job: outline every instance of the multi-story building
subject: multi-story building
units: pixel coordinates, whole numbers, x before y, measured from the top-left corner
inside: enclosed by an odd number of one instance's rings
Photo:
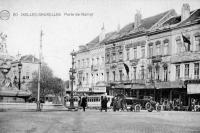
[[[98,94],[106,94],[106,83],[104,79],[105,71],[104,72],[105,62],[105,48],[104,41],[109,38],[112,34],[113,33],[107,33],[106,35],[105,30],[103,25],[100,35],[95,38],[90,42],[83,46],[79,46],[79,51],[76,52],[75,64],[76,68],[76,77],[75,84],[76,92],[79,93]]]
[[[182,17],[180,22],[176,24],[172,31],[172,40],[173,45],[171,61],[171,80],[174,81],[184,82],[184,86],[182,88],[185,95],[188,96],[189,102],[190,104],[190,98],[194,98],[198,99],[198,103],[200,100],[200,86],[199,73],[200,53],[200,18],[199,20],[200,14],[200,9],[195,10],[190,12],[190,8],[188,4],[184,4],[182,8],[182,14],[178,17]],[[186,99],[180,95],[179,95],[182,100]]]
[[[185,105],[191,102],[190,98],[195,98],[199,100],[200,94],[199,66],[200,60],[200,9],[190,11],[190,6],[187,4],[183,4],[180,16],[173,9],[156,15],[154,16],[142,19],[142,16],[140,12],[136,13],[134,22],[127,25],[120,30],[111,34],[108,38],[101,42],[96,38],[78,51],[77,60],[77,67],[80,62],[84,62],[82,58],[89,58],[91,68],[81,70],[89,73],[89,86],[88,90],[98,84],[101,74],[103,75],[108,87],[106,91],[110,95],[122,94],[128,96],[143,98],[146,96],[150,96],[154,97],[156,101],[162,102],[164,98],[170,101],[178,98]],[[105,60],[104,73],[103,72],[103,64],[102,69],[98,63],[100,57],[104,57],[101,53],[105,53]],[[78,74],[77,82],[83,79],[83,76],[78,75],[80,69],[77,69],[77,76]]]
[[[22,81],[27,83],[31,82],[34,77],[34,73],[37,72],[38,74],[39,63],[39,59],[38,59],[32,55],[25,55],[21,57],[20,56],[20,60],[22,65],[21,75],[21,79]],[[19,60],[15,60],[17,61],[13,61],[12,64],[13,78],[17,78],[18,80],[19,75],[19,71],[18,66]]]
[[[148,53],[148,45],[149,38],[147,32],[158,29],[164,22],[172,16],[176,16],[176,12],[174,10],[170,10],[163,13],[150,17],[142,19],[141,13],[139,11],[135,16],[135,22],[127,25],[123,28],[106,42],[106,80],[110,86],[109,95],[123,94],[129,96],[134,96],[138,97],[146,95],[152,95],[154,92],[154,86],[146,84],[146,79],[148,78],[147,71],[147,67],[149,63],[147,58],[149,54],[154,54],[152,53]]]
[[[109,94],[114,95],[121,93],[130,96],[135,96],[139,98],[141,96],[150,95],[156,98],[155,101],[162,101],[163,98],[170,100],[177,98],[181,100],[183,104],[187,104],[188,95],[190,102],[190,97],[199,98],[200,89],[199,80],[199,58],[200,58],[199,51],[200,40],[199,23],[200,9],[191,12],[188,4],[183,4],[181,15],[177,15],[175,11],[171,10],[145,19],[141,19],[141,15],[137,13],[135,16],[135,22],[128,25],[123,28],[106,42],[106,79],[110,86]]]

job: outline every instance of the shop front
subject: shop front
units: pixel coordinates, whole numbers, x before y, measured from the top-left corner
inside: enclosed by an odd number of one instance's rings
[[[200,81],[194,80],[196,81],[189,81],[185,82],[187,83],[187,92],[189,99],[188,97],[188,102],[190,106],[192,102],[195,102],[196,105],[200,105]]]
[[[188,97],[187,96],[187,92],[186,87],[182,81],[175,81],[171,82],[160,82],[155,84],[156,89],[156,93],[157,99],[156,101],[159,101],[162,105],[163,101],[171,102],[176,101],[177,101],[181,102],[183,106],[184,105],[188,105],[188,100],[187,102]]]

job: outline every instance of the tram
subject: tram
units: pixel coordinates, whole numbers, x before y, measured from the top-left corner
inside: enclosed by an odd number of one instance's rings
[[[87,108],[93,108],[100,109],[101,105],[101,100],[102,100],[104,96],[106,96],[108,101],[107,106],[109,109],[110,107],[110,105],[112,101],[113,96],[105,95],[89,95],[91,96],[86,96],[87,98]],[[79,106],[79,102],[81,99],[82,98],[78,96],[74,96],[74,106],[77,107]],[[67,107],[70,106],[70,96],[66,96],[65,99],[66,105]]]

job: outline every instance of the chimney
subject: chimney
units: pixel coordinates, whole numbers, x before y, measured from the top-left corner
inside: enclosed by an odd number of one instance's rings
[[[134,28],[135,29],[137,29],[141,24],[142,15],[141,15],[140,11],[137,10],[137,13],[135,15]]]
[[[181,16],[181,21],[183,21],[189,17],[190,15],[190,7],[188,3],[184,3],[182,7]]]
[[[99,42],[100,42],[105,39],[105,33],[104,22],[103,25],[101,29],[101,32],[99,36]]]

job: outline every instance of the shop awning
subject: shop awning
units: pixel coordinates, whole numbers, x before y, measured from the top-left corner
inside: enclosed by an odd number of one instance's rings
[[[156,90],[157,89],[168,89],[173,88],[171,89],[176,88],[186,88],[184,84],[184,82],[180,81],[173,81],[171,82],[159,82],[155,83]]]
[[[200,84],[187,84],[187,94],[200,94]]]

